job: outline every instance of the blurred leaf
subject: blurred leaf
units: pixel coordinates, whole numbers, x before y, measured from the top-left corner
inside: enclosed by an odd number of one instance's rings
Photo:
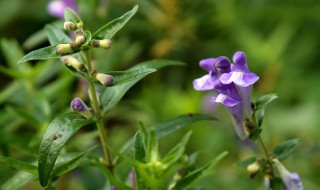
[[[44,48],[38,49],[31,52],[26,55],[18,61],[18,64],[28,61],[33,60],[43,60],[55,58],[59,58],[61,56],[57,53],[56,48],[56,47],[54,44],[53,46],[49,46]]]
[[[141,162],[145,162],[145,158],[146,154],[145,152],[145,148],[142,137],[141,132],[142,131],[138,131],[135,136],[134,147],[134,158],[139,161]]]
[[[292,140],[288,140],[284,142],[283,142],[275,147],[272,152],[280,161],[284,160],[289,157],[300,144],[301,144],[299,139],[290,139]]]
[[[179,159],[180,159],[184,152],[185,148],[186,145],[192,133],[190,130],[182,139],[182,140],[171,149],[161,161],[163,164],[168,165],[165,167],[169,167],[173,164]]]
[[[208,115],[198,114],[188,114],[180,116],[179,116],[169,120],[162,122],[156,124],[151,127],[154,128],[159,139],[160,138],[166,136],[177,131],[181,129],[189,124],[193,123],[197,121],[206,120],[217,120],[213,117]]]
[[[274,178],[270,180],[270,189],[273,190],[283,190],[283,183],[281,179],[279,178]]]
[[[257,111],[259,112],[255,113],[257,114],[256,118],[257,116],[257,122],[259,127],[261,127],[261,125],[262,125],[265,113],[265,109],[264,108]]]
[[[26,162],[11,158],[2,156],[0,154],[0,162],[1,162],[9,166],[17,169],[23,171],[33,174],[37,174],[37,166],[31,164]]]
[[[109,111],[114,107],[115,107],[129,89],[139,81],[143,78],[144,77],[142,77],[120,85],[112,87],[109,87],[104,90],[101,95],[101,104],[105,106],[103,110],[103,114]],[[131,71],[139,69],[157,69],[168,66],[173,65],[183,65],[183,63],[181,62],[169,60],[150,60],[152,61],[147,61],[136,65],[128,70]]]
[[[67,8],[64,9],[64,17],[65,21],[67,21],[72,22],[78,25],[80,24],[81,25],[83,24],[82,21],[75,12],[71,9],[67,7]]]
[[[110,39],[126,24],[138,10],[138,5],[135,5],[133,9],[120,17],[116,19],[115,19],[103,26],[97,31],[93,34],[92,38],[95,39]]]
[[[256,161],[256,157],[250,157],[250,158],[243,160],[234,164],[234,166],[244,168],[246,169],[248,166]]]
[[[24,53],[22,49],[19,44],[15,40],[11,40],[3,38],[2,40],[1,38],[1,48],[5,59],[8,64],[9,67],[15,70],[19,71],[23,71],[24,72],[19,74],[22,75],[24,74],[22,73],[26,73],[32,68],[27,64],[25,64],[22,66],[17,65],[19,58],[24,56]]]
[[[88,149],[83,152],[79,153],[77,153],[77,156],[76,156],[70,160],[59,165],[54,169],[53,176],[60,176],[70,171],[79,166],[86,155],[95,148],[98,146],[95,146]]]
[[[97,167],[101,169],[104,174],[105,174],[108,180],[109,180],[111,184],[115,185],[118,189],[125,190],[134,190],[134,189],[128,186],[123,182],[121,181],[112,174],[106,166],[96,161],[93,161],[93,162]]]
[[[257,110],[265,108],[267,105],[268,104],[274,100],[278,98],[279,97],[275,94],[269,94],[265,95],[261,97],[256,101],[255,106],[255,110]]]
[[[39,159],[38,168],[40,184],[44,187],[47,184],[56,160],[59,154],[61,149],[70,137],[80,128],[93,122],[92,120],[88,120],[77,112],[72,112],[57,116],[50,124],[47,129],[44,135],[40,146],[39,155]]]
[[[185,176],[184,176],[179,180],[177,182],[173,188],[170,190],[179,190],[188,188],[191,185],[196,181],[202,177],[205,173],[205,172],[214,166],[225,157],[228,153],[226,151],[222,153],[214,159],[208,164],[200,168],[193,171]]]
[[[51,45],[64,44],[71,43],[72,41],[68,35],[62,30],[60,28],[53,26],[55,25],[47,24],[45,27],[45,31],[49,40],[49,41]]]
[[[37,176],[33,174],[28,173],[21,171],[20,171],[17,173],[8,180],[2,185],[0,189],[3,190],[19,190],[24,186],[30,182],[37,179]]]
[[[144,68],[142,69],[133,70],[123,71],[114,71],[104,73],[107,74],[111,75],[114,79],[113,83],[109,86],[114,86],[123,84],[129,82],[133,80],[145,78],[144,77],[151,73],[156,72],[156,69]],[[95,83],[101,85],[101,83],[97,81]]]

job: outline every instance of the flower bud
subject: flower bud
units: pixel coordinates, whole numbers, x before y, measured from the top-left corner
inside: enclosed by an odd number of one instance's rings
[[[98,47],[96,48],[100,47],[105,49],[109,49],[111,47],[112,43],[112,41],[108,39],[103,39],[105,40],[91,40],[90,42],[90,46],[94,47]]]
[[[247,170],[249,174],[250,178],[252,178],[258,173],[260,168],[260,164],[257,162],[255,162],[247,166]]]
[[[77,111],[79,112],[88,111],[88,108],[84,102],[79,98],[74,98],[71,102],[70,106],[72,111]]]
[[[56,52],[60,55],[65,55],[70,54],[76,52],[74,51],[78,49],[78,48],[77,44],[73,43],[69,43],[71,44],[58,44],[56,47]]]
[[[83,36],[84,34],[82,29],[79,29],[75,31],[74,34],[76,37],[79,36]]]
[[[64,23],[64,29],[69,30],[76,30],[77,29],[76,24],[72,23],[74,22],[67,21],[65,22]]]
[[[78,46],[80,46],[84,44],[86,40],[86,38],[82,35],[76,37],[76,41],[75,41]]]
[[[78,61],[75,57],[71,56],[65,56],[62,58],[62,62],[68,66],[69,66],[75,69],[80,72],[82,72],[86,71],[86,68],[84,64]]]
[[[110,75],[101,73],[97,73],[95,76],[95,77],[101,84],[105,86],[109,86],[114,82],[114,78]]]

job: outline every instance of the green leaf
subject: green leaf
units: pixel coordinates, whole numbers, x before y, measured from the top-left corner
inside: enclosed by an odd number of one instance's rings
[[[165,167],[170,167],[172,165],[179,159],[180,159],[184,152],[185,148],[186,145],[192,133],[190,130],[182,139],[177,145],[170,150],[162,160],[161,162],[167,166]]]
[[[82,21],[75,12],[71,9],[67,7],[66,9],[65,7],[64,13],[64,17],[65,21],[73,22],[73,23],[77,24],[77,25],[82,27],[83,23]]]
[[[120,17],[116,19],[115,19],[103,26],[97,31],[94,33],[92,38],[95,39],[110,39],[126,24],[138,10],[138,5],[136,5],[132,10],[126,13]]]
[[[193,123],[198,121],[209,120],[217,120],[213,117],[208,115],[196,114],[185,114],[187,115],[182,115],[159,123],[152,126],[152,128],[154,128],[158,138],[161,138],[171,134]],[[133,139],[129,139],[120,150],[121,153],[125,153],[129,151],[132,146],[134,142]]]
[[[152,129],[151,129],[148,136],[149,136],[148,141],[146,145],[147,145],[146,153],[147,157],[147,162],[154,162],[158,161],[159,157],[159,147],[157,137],[155,131]]]
[[[141,162],[145,162],[146,161],[145,159],[146,155],[145,151],[145,147],[143,143],[142,136],[140,131],[138,131],[135,136],[134,139],[135,140],[134,143],[134,158],[139,161]]]
[[[101,104],[105,106],[103,110],[103,114],[109,111],[114,107],[115,107],[129,89],[144,77],[140,77],[124,84],[106,88],[107,89],[103,91],[101,95]],[[136,65],[128,70],[131,71],[142,69],[156,69],[156,70],[167,66],[180,65],[185,65],[181,62],[169,60],[150,60],[152,61],[147,61]]]
[[[234,164],[234,166],[244,168],[246,169],[248,166],[256,161],[256,157],[250,157],[250,158],[243,160]]]
[[[258,126],[261,127],[261,125],[262,125],[265,113],[265,108],[258,110],[256,114]]]
[[[257,110],[265,108],[267,105],[268,104],[274,100],[278,98],[279,97],[275,94],[269,94],[265,95],[261,97],[256,101],[255,106],[255,110]]]
[[[21,171],[19,171],[2,185],[0,189],[3,190],[19,190],[24,186],[30,182],[33,181],[37,179],[37,176],[33,174],[28,173]]]
[[[43,137],[42,141],[40,145],[39,156],[38,169],[40,184],[44,187],[47,183],[49,179],[56,160],[59,154],[61,149],[70,137],[80,128],[93,122],[92,120],[88,120],[77,112],[72,112],[57,116],[50,124],[47,129]]]
[[[35,50],[29,53],[22,58],[18,61],[18,64],[28,61],[33,60],[43,60],[55,58],[59,58],[60,56],[56,51],[56,46],[54,45],[55,46],[50,46],[43,48]]]
[[[162,122],[161,122],[152,126],[152,128],[154,128],[159,139],[160,138],[166,136],[179,130],[188,125],[197,121],[206,120],[217,120],[213,117],[208,115],[198,114],[187,114]]]
[[[284,142],[283,142],[275,147],[272,152],[280,161],[284,160],[289,157],[300,144],[301,144],[299,139],[290,139],[292,140],[288,140]]]
[[[281,179],[279,178],[272,178],[274,179],[270,179],[270,189],[273,190],[283,190],[283,183]]]
[[[71,43],[72,41],[68,35],[65,32],[58,28],[53,25],[49,24],[48,23],[45,27],[45,31],[49,40],[49,41],[51,45],[64,44]]]
[[[131,81],[137,79],[143,78],[149,74],[157,71],[155,69],[145,68],[143,69],[132,70],[124,71],[113,71],[105,73],[105,74],[109,74],[109,75],[113,76],[114,80],[112,84],[109,86],[114,86],[123,84]],[[97,81],[95,81],[97,85],[98,84],[101,85],[101,83]]]
[[[1,162],[9,166],[17,169],[20,170],[33,174],[37,174],[37,166],[31,164],[26,162],[11,158],[5,157],[0,155],[0,162]]]
[[[134,190],[134,189],[128,186],[123,182],[121,181],[112,174],[106,166],[96,161],[93,161],[93,162],[96,166],[102,170],[102,171],[106,176],[109,181],[119,189],[124,190]]]
[[[218,156],[208,164],[200,168],[193,171],[180,179],[171,190],[178,190],[185,189],[187,188],[204,175],[206,171],[214,166],[228,154],[229,153],[225,151]]]
[[[66,162],[63,163],[56,167],[54,170],[53,176],[60,176],[72,170],[80,165],[87,154],[95,148],[97,147],[95,146],[93,147],[92,147],[83,152],[79,153],[71,159]]]

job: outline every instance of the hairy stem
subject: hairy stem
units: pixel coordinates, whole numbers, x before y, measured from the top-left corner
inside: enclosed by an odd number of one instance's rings
[[[96,119],[96,123],[99,133],[100,138],[108,167],[112,173],[113,165],[111,154],[108,148],[108,144],[107,135],[106,129],[104,127],[98,99],[94,84],[92,80],[89,80],[89,88],[91,96],[91,103],[94,110],[95,117]],[[86,55],[88,73],[91,77],[93,71],[90,59],[90,55],[89,50],[85,50],[85,57]]]

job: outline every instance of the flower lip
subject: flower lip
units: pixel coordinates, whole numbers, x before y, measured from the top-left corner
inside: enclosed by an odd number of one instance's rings
[[[214,64],[216,59],[214,58],[206,58],[208,59],[204,59],[199,62],[200,67],[208,71],[213,71],[213,64]]]
[[[233,62],[236,64],[234,65],[242,65],[246,64],[246,56],[244,52],[238,51],[234,54],[233,58]]]
[[[217,72],[221,75],[221,74],[230,72],[231,70],[230,68],[231,64],[228,58],[224,56],[219,56],[221,57],[216,58],[216,60],[214,64],[214,66]]]

